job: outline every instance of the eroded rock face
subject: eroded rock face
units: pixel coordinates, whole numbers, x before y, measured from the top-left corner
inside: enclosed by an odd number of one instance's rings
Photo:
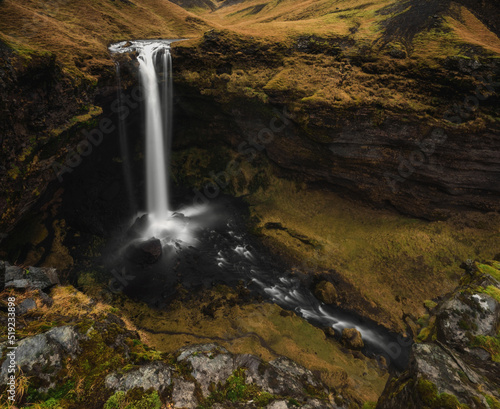
[[[464,404],[471,409],[490,408],[492,403],[500,401],[500,365],[491,353],[498,353],[493,345],[499,342],[500,334],[498,325],[500,317],[500,299],[493,295],[500,294],[500,282],[493,277],[479,271],[476,276],[463,278],[464,284],[447,297],[433,312],[436,316],[430,318],[429,323],[435,322],[434,328],[425,328],[427,336],[423,338],[425,342],[413,345],[409,368],[399,378],[390,380],[378,402],[377,409],[387,409],[462,408]],[[483,266],[483,271],[490,271],[500,278],[500,263],[491,262],[491,266]]]
[[[172,401],[174,407],[193,409],[199,406],[206,399],[213,399],[213,393],[221,388],[234,386],[226,384],[239,371],[237,376],[244,376],[244,389],[250,384],[269,394],[271,402],[265,407],[272,409],[287,409],[294,405],[288,402],[291,398],[301,402],[305,408],[314,409],[341,408],[328,400],[329,391],[309,370],[284,357],[266,363],[256,356],[247,354],[233,355],[224,348],[214,344],[201,344],[183,348],[178,351],[177,364],[172,366],[159,362],[149,363],[125,373],[114,373],[107,376],[105,382],[107,387],[113,390],[127,391],[134,388],[154,389],[162,393],[168,387],[172,386]],[[231,403],[240,407],[254,408],[254,403],[241,401]],[[190,371],[187,378],[179,373],[178,365]],[[216,402],[213,407],[226,407],[224,403]],[[324,399],[317,399],[312,396],[322,395]],[[287,400],[280,400],[279,397],[287,397]]]
[[[500,318],[500,305],[494,298],[487,294],[479,293],[457,294],[440,306],[436,322],[437,328],[437,333],[439,340],[454,348],[465,349],[470,342],[471,337],[482,336],[495,336]]]

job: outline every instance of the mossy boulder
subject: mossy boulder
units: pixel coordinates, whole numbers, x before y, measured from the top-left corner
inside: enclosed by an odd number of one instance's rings
[[[485,264],[483,269],[469,270],[462,280],[462,285],[446,297],[430,312],[429,325],[423,329],[418,339],[422,342],[413,345],[408,370],[396,378],[390,380],[378,402],[376,409],[393,409],[405,407],[411,409],[437,408],[442,409],[478,409],[495,408],[500,398],[500,366],[496,359],[500,356],[500,345],[498,328],[500,305],[495,296],[500,287],[500,283],[495,279],[497,263],[493,261]]]
[[[364,347],[364,343],[362,337],[360,333],[357,329],[353,328],[345,328],[342,332],[342,341],[345,346],[350,349],[356,350],[360,350]]]
[[[335,304],[337,300],[338,295],[336,290],[334,286],[331,282],[323,280],[318,283],[314,289],[314,293],[317,298],[326,304]]]

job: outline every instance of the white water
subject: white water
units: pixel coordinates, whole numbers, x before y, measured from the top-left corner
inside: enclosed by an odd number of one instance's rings
[[[169,116],[166,112],[172,108],[166,100],[163,107],[160,94],[159,76],[156,69],[157,57],[163,52],[164,68],[166,75],[170,76],[166,70],[172,67],[168,63],[171,59],[169,45],[153,43],[145,45],[140,51],[138,58],[140,75],[144,89],[145,105],[146,165],[146,201],[147,211],[152,223],[166,221],[169,216],[167,173],[166,141],[171,136],[167,129],[171,127],[164,118]],[[165,81],[165,89],[169,86],[169,81]],[[163,93],[168,95],[168,90]]]
[[[211,212],[207,206],[179,209],[178,213],[172,212],[169,206],[168,170],[170,161],[170,148],[172,132],[172,63],[169,41],[135,41],[119,43],[110,47],[110,51],[120,53],[134,51],[138,51],[139,72],[144,90],[146,150],[146,205],[151,227],[144,232],[144,238],[157,237],[161,239],[164,246],[169,245],[177,250],[197,245],[197,232],[207,225]],[[250,251],[243,238],[228,230],[229,236],[238,243],[229,254],[219,250],[216,257],[217,266],[221,269],[245,276],[260,287],[271,300],[286,308],[294,310],[306,319],[334,329],[340,333],[345,328],[356,328],[361,334],[365,342],[374,346],[388,358],[398,360],[405,345],[395,343],[386,335],[381,333],[371,325],[358,322],[348,314],[337,311],[319,302],[308,289],[300,285],[297,280],[282,277],[277,280],[273,273],[257,267],[259,258]],[[237,254],[237,258],[232,257],[232,253]]]

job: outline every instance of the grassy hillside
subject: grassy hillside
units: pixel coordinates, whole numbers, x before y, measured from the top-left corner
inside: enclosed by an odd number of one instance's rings
[[[290,0],[285,2],[278,0],[252,0],[240,2],[224,2],[215,11],[192,9],[210,21],[239,32],[260,37],[267,36],[282,40],[290,36],[313,34],[327,36],[347,36],[361,46],[371,43],[384,43],[396,41],[411,49],[413,40],[418,40],[414,47],[416,52],[440,51],[442,50],[428,50],[426,46],[422,47],[422,37],[436,29],[448,34],[436,41],[440,43],[445,42],[457,51],[465,44],[475,44],[495,53],[500,53],[500,40],[495,33],[496,27],[491,21],[492,17],[479,5],[469,8],[457,2],[441,1],[348,0],[340,1],[321,0],[317,1]]]
[[[106,47],[113,42],[133,38],[168,38],[193,37],[209,28],[209,24],[180,7],[166,0],[104,1],[93,0],[84,2],[73,0],[65,0],[48,2],[33,0],[5,0],[0,3],[0,39],[21,53],[27,53],[31,51],[54,53],[61,62],[79,72],[96,76],[100,67],[112,64]]]

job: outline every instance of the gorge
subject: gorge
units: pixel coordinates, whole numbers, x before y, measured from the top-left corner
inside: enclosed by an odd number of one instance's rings
[[[486,408],[498,406],[498,268],[500,174],[498,100],[500,42],[494,2],[347,1],[231,2],[102,1],[84,5],[74,1],[0,1],[0,108],[2,207],[0,252],[4,311],[9,295],[18,299],[20,364],[28,385],[15,404],[21,407],[241,407]],[[39,348],[39,362],[28,355],[29,345]]]

